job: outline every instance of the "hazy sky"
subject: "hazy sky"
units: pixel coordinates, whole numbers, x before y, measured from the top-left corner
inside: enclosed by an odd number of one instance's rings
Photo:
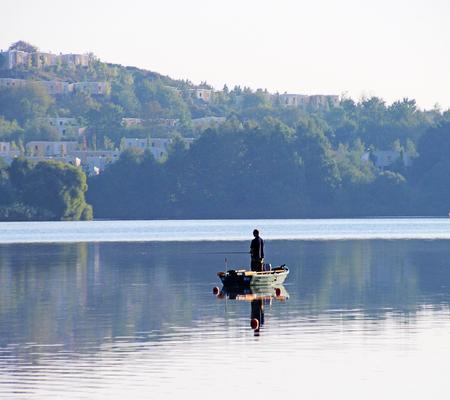
[[[431,108],[438,102],[444,110],[450,107],[450,0],[309,0],[149,0],[145,1],[131,0],[81,0],[77,1],[53,0],[0,0],[1,19],[0,28],[0,49],[6,49],[13,41],[24,40],[37,45],[42,51],[63,52],[92,52],[104,61],[136,66],[197,83],[205,80],[219,90],[226,83],[230,88],[236,84],[253,88],[266,88],[271,92],[284,92],[310,94],[346,94],[354,99],[374,95],[381,97],[389,103],[404,97],[415,98],[421,108]]]

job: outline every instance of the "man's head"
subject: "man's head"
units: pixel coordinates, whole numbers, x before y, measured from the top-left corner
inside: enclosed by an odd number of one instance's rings
[[[259,235],[259,231],[256,229],[253,230],[253,235],[254,237],[258,237]]]

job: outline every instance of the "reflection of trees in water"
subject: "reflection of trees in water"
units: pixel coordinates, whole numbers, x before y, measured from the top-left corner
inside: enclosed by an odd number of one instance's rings
[[[73,330],[76,326],[76,321],[73,317],[74,304],[78,304],[85,289],[79,278],[86,271],[87,245],[32,245],[1,245],[0,268],[0,277],[2,284],[2,289],[0,293],[0,343],[3,347],[11,343],[37,343],[41,344],[56,343],[70,342],[74,338]],[[25,354],[28,350],[21,349]]]
[[[298,264],[301,272],[298,284],[298,292],[305,310],[316,312],[332,309],[359,309],[366,314],[375,314],[379,316],[391,310],[403,312],[416,312],[423,302],[433,302],[433,294],[442,293],[441,284],[450,282],[450,270],[430,268],[442,258],[449,259],[450,246],[443,247],[443,243],[415,241],[348,241],[346,242],[307,242],[302,244]],[[422,290],[428,286],[428,295]]]
[[[162,340],[163,333],[175,326],[191,327],[195,319],[205,321],[211,319],[210,293],[200,294],[205,286],[216,284],[215,273],[222,268],[221,259],[213,252],[231,248],[241,249],[242,243],[164,243],[54,244],[0,245],[0,344],[2,348],[12,343],[59,343],[76,351],[91,351],[106,340],[122,336],[135,336],[140,332],[155,332],[151,340]],[[446,241],[373,241],[299,242],[267,241],[267,247],[271,260],[285,262],[290,268],[290,275],[286,283],[290,296],[288,312],[317,314],[330,309],[360,309],[362,313],[381,319],[390,310],[412,314],[424,304],[450,304],[449,297],[450,268],[446,265],[450,257],[450,247]],[[26,350],[22,349],[24,356],[31,357]]]
[[[189,322],[193,319],[193,308],[190,299],[194,294],[189,280],[183,284],[169,266],[176,256],[167,258],[159,253],[155,258],[149,245],[129,245],[128,249],[122,245],[108,244],[82,244],[31,245],[4,245],[0,254],[0,277],[3,286],[0,292],[0,346],[4,347],[10,343],[60,343],[75,351],[101,343],[108,337],[135,336],[137,332],[147,332],[161,329],[165,326]]]

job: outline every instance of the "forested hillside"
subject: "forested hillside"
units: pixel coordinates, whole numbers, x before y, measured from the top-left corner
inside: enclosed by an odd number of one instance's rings
[[[436,107],[431,110],[420,110],[413,99],[401,99],[389,105],[377,97],[354,100],[342,95],[338,103],[292,105],[286,103],[282,94],[240,87],[215,89],[205,83],[197,85],[136,68],[104,63],[90,55],[89,66],[58,65],[42,67],[29,65],[0,70],[1,77],[28,81],[18,87],[0,87],[0,142],[11,142],[14,148],[21,149],[31,140],[57,140],[58,132],[41,121],[47,117],[74,117],[83,129],[63,139],[76,141],[87,149],[120,149],[123,138],[174,137],[168,157],[158,161],[147,151],[125,150],[119,159],[99,174],[88,179],[87,201],[93,206],[94,218],[215,218],[336,217],[402,215],[446,215],[450,210],[450,111]],[[40,85],[41,80],[68,82],[107,82],[109,90],[101,95],[76,90],[68,95],[50,94]],[[10,189],[15,166],[2,166],[2,189],[0,203],[12,208],[10,197],[21,198],[21,189]],[[220,117],[220,121],[198,130],[195,121],[207,117]],[[66,210],[54,212],[52,218],[66,218],[70,215],[81,215],[78,209],[74,214]],[[177,138],[196,138],[190,148]],[[140,124],[126,126],[123,119],[136,119]],[[198,97],[198,90],[210,91],[208,99]],[[38,187],[31,184],[23,188],[28,194]],[[175,121],[170,127],[160,121]],[[45,179],[52,180],[52,174],[47,174]]]

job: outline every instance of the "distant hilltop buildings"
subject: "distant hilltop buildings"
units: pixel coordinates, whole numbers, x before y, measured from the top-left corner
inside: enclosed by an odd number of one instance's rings
[[[60,95],[69,94],[77,92],[88,93],[86,94],[102,96],[109,94],[111,86],[109,82],[97,81],[99,82],[79,82],[71,83],[63,81],[52,80],[48,81],[42,80],[32,80],[8,78],[0,78],[0,87],[14,88],[15,87],[23,87],[30,84],[39,84],[51,95]]]
[[[292,94],[285,93],[279,95],[279,99],[280,105],[287,107],[306,107],[308,106],[314,108],[337,107],[340,103],[340,99],[338,95],[314,95]]]
[[[9,70],[22,67],[25,68],[41,68],[62,65],[78,67],[88,67],[93,57],[91,54],[56,54],[38,51],[37,48],[23,41],[19,41],[11,46],[7,51],[0,51],[0,69]],[[31,84],[38,84],[44,87],[48,94],[53,95],[61,95],[70,94],[76,92],[81,92],[93,95],[98,95],[102,96],[110,93],[110,83],[102,81],[98,82],[69,82],[61,80],[40,80],[18,79],[3,76],[0,80],[0,87],[14,88],[15,87],[22,87]]]
[[[53,160],[81,167],[88,175],[96,175],[100,173],[110,164],[118,160],[122,152],[128,149],[142,151],[148,150],[158,162],[167,157],[171,146],[174,142],[174,138],[132,138],[124,137],[121,142],[121,148],[114,150],[89,150],[84,148],[84,146],[76,141],[30,141],[20,150],[15,143],[5,142],[0,141],[0,160],[9,165],[16,157],[23,157],[33,162]],[[186,147],[190,147],[195,139],[193,138],[181,138]],[[60,118],[58,119],[52,119],[52,122],[68,122],[64,119]]]
[[[30,52],[22,50],[10,49],[9,50],[0,52],[3,59],[2,68],[7,69],[12,69],[21,66],[32,66],[38,68],[49,66],[66,65],[70,65],[87,67],[91,59],[90,54],[61,54],[57,55],[55,54],[37,51]]]
[[[61,65],[79,67],[88,67],[94,58],[93,54],[56,54],[39,51],[35,46],[23,41],[15,42],[7,51],[0,51],[0,69],[7,70],[23,67],[43,68]],[[18,87],[26,85],[32,82],[40,82],[50,95],[62,95],[77,92],[82,92],[92,95],[102,96],[110,94],[111,82],[71,82],[52,80],[30,80],[7,78],[0,78],[0,87]],[[263,95],[266,101],[283,107],[322,110],[339,106],[341,98],[337,95],[313,95],[285,93],[271,93],[258,89],[256,93]],[[207,87],[200,86],[186,89],[192,99],[203,102],[208,103],[213,102],[215,94],[219,92]],[[184,91],[177,87],[167,86],[181,97]],[[235,100],[238,105],[243,101],[244,96],[238,95]]]

